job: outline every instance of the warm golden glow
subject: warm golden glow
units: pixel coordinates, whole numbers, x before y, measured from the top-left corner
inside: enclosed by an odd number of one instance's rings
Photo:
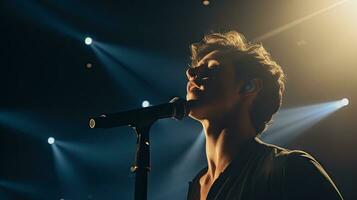
[[[351,0],[341,0],[325,8],[319,10],[313,13],[301,18],[284,25],[273,30],[255,38],[254,40],[253,38],[253,42],[259,42],[276,35],[282,32],[310,19],[316,16],[331,10],[336,7],[349,1]]]

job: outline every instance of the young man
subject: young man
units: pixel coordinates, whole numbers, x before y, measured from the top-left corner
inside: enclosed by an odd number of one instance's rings
[[[188,80],[187,89],[187,100],[194,100],[198,103],[189,112],[190,117],[200,122],[204,129],[206,140],[206,153],[208,166],[200,171],[190,183],[188,194],[188,200],[232,200],[271,199],[343,199],[337,188],[318,162],[307,153],[300,151],[292,151],[264,143],[255,137],[264,131],[272,116],[280,108],[284,89],[285,76],[280,66],[274,61],[262,45],[247,43],[242,35],[233,31],[222,34],[216,33],[205,36],[202,42],[191,45],[192,65],[186,72]]]

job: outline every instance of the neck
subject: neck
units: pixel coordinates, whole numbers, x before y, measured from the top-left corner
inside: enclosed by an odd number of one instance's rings
[[[207,181],[213,182],[218,177],[241,150],[241,146],[248,140],[252,138],[256,135],[256,131],[252,126],[249,117],[236,116],[234,117],[223,117],[219,119],[210,120],[206,119],[201,121],[205,132],[206,138],[206,153],[208,166],[208,170],[206,175]]]

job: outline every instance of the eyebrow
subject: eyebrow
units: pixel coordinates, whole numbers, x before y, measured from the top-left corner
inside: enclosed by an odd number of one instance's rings
[[[210,60],[218,58],[216,57],[218,56],[214,55],[211,57],[207,57],[209,58],[205,57],[208,56],[206,55],[213,54],[219,50],[214,50],[212,51],[211,51],[204,55],[206,56],[202,56],[204,57],[203,58],[197,62],[197,66],[199,66],[199,63],[203,62],[204,63],[205,63]]]

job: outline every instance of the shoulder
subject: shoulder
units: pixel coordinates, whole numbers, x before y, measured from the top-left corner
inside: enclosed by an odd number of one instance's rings
[[[312,168],[316,167],[318,169],[324,170],[323,169],[316,159],[308,153],[304,151],[298,150],[293,150],[280,147],[276,145],[266,143],[257,138],[256,139],[257,143],[261,146],[260,148],[264,149],[263,151],[267,152],[272,158],[275,162],[282,162],[280,163],[286,167],[290,167],[294,168],[303,167]]]
[[[267,144],[260,141],[262,146],[270,153],[273,163],[274,168],[273,173],[274,179],[279,180],[282,193],[283,199],[315,199],[313,198],[322,199],[343,199],[339,191],[327,173],[315,158],[306,152],[298,150],[291,150],[279,147],[275,145]]]
[[[268,155],[276,162],[282,162],[285,164],[286,161],[291,160],[309,159],[314,160],[314,158],[312,156],[305,152],[300,150],[292,150],[280,147],[279,146],[263,142],[263,141],[258,138],[255,138],[255,140],[258,145],[261,152],[263,152]]]

